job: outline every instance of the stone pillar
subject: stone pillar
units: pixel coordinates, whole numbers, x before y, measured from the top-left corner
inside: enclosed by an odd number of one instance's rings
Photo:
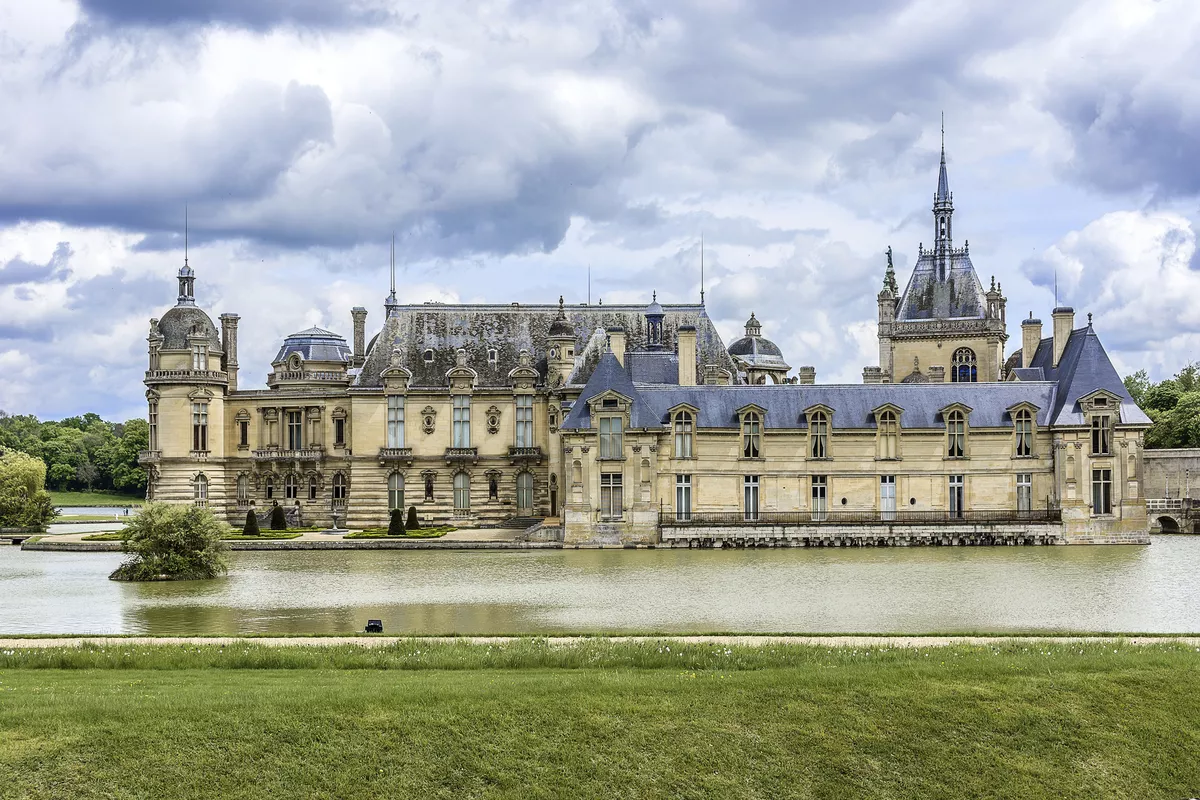
[[[928,372],[930,383],[944,383],[946,379],[945,372],[945,367],[941,365],[934,365],[929,367]]]
[[[224,354],[224,369],[228,375],[228,392],[237,392],[238,379],[237,334],[239,315],[231,313],[224,313],[219,316],[222,329],[222,347]]]
[[[1069,307],[1059,307],[1054,309],[1052,316],[1053,320],[1053,358],[1052,365],[1057,368],[1073,328],[1073,309]]]
[[[351,312],[353,320],[353,343],[352,366],[361,367],[365,360],[365,324],[368,311],[362,307],[354,307]]]
[[[624,361],[626,345],[626,334],[624,328],[609,328],[607,331],[610,352],[612,352],[622,366],[624,366]]]
[[[802,385],[811,385],[815,384],[816,372],[815,367],[809,366],[801,366],[797,371],[798,383]]]
[[[883,370],[879,367],[874,367],[868,366],[863,368],[863,384],[883,384]]]

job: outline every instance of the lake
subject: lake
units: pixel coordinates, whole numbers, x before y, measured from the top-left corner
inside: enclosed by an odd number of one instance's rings
[[[27,552],[11,546],[0,546],[0,633],[115,633],[142,634],[343,633],[361,630],[369,617],[383,619],[386,633],[468,634],[596,632],[1043,632],[1077,630],[1179,633],[1200,631],[1200,537],[1156,536],[1151,546],[968,547],[704,550],[367,551],[231,552],[229,576],[211,581],[120,585],[105,578],[122,558],[116,553]]]

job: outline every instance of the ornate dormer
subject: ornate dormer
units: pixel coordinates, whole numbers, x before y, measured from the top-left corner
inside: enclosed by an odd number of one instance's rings
[[[663,346],[663,321],[665,314],[663,307],[658,303],[655,290],[652,298],[652,302],[646,309],[644,313],[647,324],[647,350],[661,350]]]

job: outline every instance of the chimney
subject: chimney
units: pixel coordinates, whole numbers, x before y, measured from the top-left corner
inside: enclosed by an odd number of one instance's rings
[[[224,354],[224,368],[228,376],[228,392],[237,391],[237,376],[238,370],[237,347],[237,328],[240,317],[236,314],[226,313],[219,316],[222,329],[222,347]]]
[[[809,366],[803,366],[798,368],[797,373],[798,383],[804,385],[811,385],[815,384],[816,372],[815,367]]]
[[[609,349],[616,357],[619,363],[624,367],[625,349],[625,328],[616,327],[606,329],[609,343]]]
[[[1053,367],[1057,368],[1068,341],[1073,325],[1074,312],[1072,307],[1056,307],[1052,313],[1053,325]]]
[[[697,332],[695,326],[685,325],[678,328],[677,333],[678,367],[678,383],[682,386],[694,386],[697,382],[696,366],[697,360]]]
[[[353,350],[352,365],[356,367],[362,366],[365,360],[365,323],[368,311],[362,307],[355,307],[351,310],[353,321]]]
[[[883,372],[881,367],[868,366],[863,368],[863,384],[883,384]]]
[[[1033,317],[1031,312],[1030,317],[1022,322],[1022,350],[1021,367],[1026,368],[1030,367],[1041,340],[1042,330],[1041,320]]]
[[[929,367],[928,371],[929,381],[932,383],[944,383],[946,379],[946,370],[945,366],[939,365],[934,365]]]

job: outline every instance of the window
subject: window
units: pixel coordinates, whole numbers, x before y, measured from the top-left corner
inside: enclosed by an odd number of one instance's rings
[[[880,515],[882,520],[888,521],[895,520],[896,516],[896,481],[895,476],[891,475],[880,476]]]
[[[266,499],[270,500],[274,499],[274,477],[268,476],[265,482],[265,489]]]
[[[158,449],[158,439],[157,435],[158,429],[158,404],[157,400],[149,400],[148,417],[148,424],[149,428],[148,435],[148,449],[154,451]]]
[[[336,446],[345,446],[345,419],[341,418],[337,418],[333,420],[334,426],[334,437]]]
[[[623,457],[623,419],[619,417],[602,417],[599,422],[600,436],[600,459],[619,459]]]
[[[431,473],[424,475],[424,499],[427,501],[433,501],[434,497],[434,477]]]
[[[888,410],[880,413],[878,418],[879,440],[879,458],[884,459],[896,459],[898,455],[898,424],[895,412]]]
[[[677,521],[690,521],[692,517],[692,479],[691,475],[676,475],[676,517]]]
[[[298,481],[296,475],[290,474],[285,477],[285,498],[288,500],[294,500],[298,499]]]
[[[310,475],[308,481],[308,501],[316,501],[318,494],[318,483],[316,475]]]
[[[347,481],[345,474],[339,472],[334,475],[332,486],[333,504],[336,506],[342,506],[346,505],[348,492]]]
[[[388,476],[388,506],[389,510],[403,510],[405,506],[404,499],[404,478],[400,473],[394,472]]]
[[[245,420],[238,421],[239,441],[239,447],[248,447],[248,433],[249,421]]]
[[[426,349],[423,354],[423,361],[428,364],[433,363],[434,359],[434,351],[431,349]]]
[[[454,395],[453,400],[452,424],[453,448],[470,448],[470,395]]]
[[[1110,417],[1106,414],[1092,416],[1091,426],[1092,455],[1111,455],[1111,441]]]
[[[755,475],[746,475],[743,481],[743,515],[745,521],[755,521],[759,519],[759,476]]]
[[[403,448],[405,439],[404,432],[404,408],[405,398],[401,395],[388,395],[387,400],[387,423],[386,436],[388,448]]]
[[[493,365],[497,364],[498,360],[498,351],[495,349],[488,349],[487,354],[487,359],[489,364]]]
[[[828,512],[827,495],[827,488],[828,480],[826,476],[811,476],[811,504],[810,508],[812,520],[817,522],[826,521]]]
[[[693,442],[693,417],[689,411],[681,411],[676,414],[674,425],[675,458],[691,458]]]
[[[192,345],[192,369],[199,371],[207,370],[207,344],[201,343],[196,343]]]
[[[962,347],[956,350],[953,356],[951,375],[951,382],[977,382],[977,365],[975,353],[969,348]]]
[[[193,403],[192,407],[193,425],[193,451],[204,452],[208,451],[207,442],[208,416],[206,403]]]
[[[761,418],[757,412],[751,411],[744,415],[742,424],[743,442],[743,458],[759,458],[761,451]]]
[[[965,458],[965,418],[961,411],[952,411],[946,416],[947,436],[947,456],[951,458]]]
[[[533,429],[533,395],[517,395],[516,400],[516,412],[515,416],[516,434],[516,446],[520,448],[529,448],[534,446]]]
[[[1015,453],[1017,457],[1029,457],[1033,455],[1033,425],[1031,413],[1027,410],[1022,410],[1017,412],[1014,423],[1015,431]]]
[[[1112,513],[1112,469],[1092,469],[1092,497],[1093,515],[1106,515]]]
[[[828,457],[828,436],[829,428],[828,417],[824,411],[816,411],[811,416],[809,422],[810,457],[816,459],[823,459]]]
[[[237,501],[239,505],[247,505],[249,501],[249,480],[247,475],[238,475],[236,485]]]
[[[469,513],[470,509],[470,493],[469,476],[464,472],[460,472],[454,475],[453,484],[454,513],[458,515],[464,515]]]
[[[522,472],[518,474],[516,483],[517,495],[517,506],[518,512],[528,514],[533,512],[533,490],[534,484],[533,475],[528,472]]]
[[[194,505],[201,508],[207,507],[208,501],[208,478],[203,474],[198,474],[194,480],[193,485],[193,489]]]
[[[303,416],[301,411],[287,411],[286,416],[288,450],[299,450],[303,448]]]
[[[600,477],[601,495],[600,513],[602,518],[611,520],[620,519],[623,514],[622,473],[602,473]]]
[[[1018,473],[1016,476],[1016,490],[1017,512],[1028,512],[1032,511],[1032,477],[1031,473]]]
[[[964,477],[960,475],[956,476],[950,476],[948,480],[949,486],[949,513],[952,518],[962,518],[964,510]]]

